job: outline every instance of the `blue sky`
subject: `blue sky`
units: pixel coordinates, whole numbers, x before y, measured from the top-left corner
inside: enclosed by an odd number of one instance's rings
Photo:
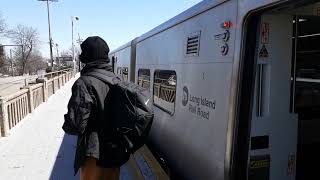
[[[110,46],[110,49],[114,49],[134,38],[150,30],[160,24],[189,8],[201,1],[201,0],[115,0],[111,1],[105,0],[58,0],[60,1],[50,3],[51,11],[51,21],[52,37],[54,42],[59,44],[59,51],[67,49],[71,46],[71,16],[77,16],[81,19],[75,23],[75,38],[78,38],[78,32],[82,39],[94,35],[98,35],[104,38]],[[49,57],[48,30],[46,3],[36,0],[1,0],[0,11],[9,28],[12,28],[18,24],[22,24],[31,26],[37,29],[40,35],[41,45],[40,49],[43,55]],[[0,43],[8,43],[6,40],[0,39]]]

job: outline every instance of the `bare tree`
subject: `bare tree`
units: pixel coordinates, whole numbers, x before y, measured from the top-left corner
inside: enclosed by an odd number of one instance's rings
[[[2,16],[0,12],[0,36],[3,36],[5,33],[6,29],[6,25],[5,21]]]
[[[64,50],[59,54],[66,56],[72,56],[72,50],[73,52],[72,47],[70,47],[66,50]],[[79,46],[75,46],[75,57],[79,56],[81,54],[81,50]]]
[[[72,56],[72,52],[71,52],[68,50],[63,50],[62,52],[61,50],[60,56],[63,57],[67,57]]]
[[[2,68],[5,64],[6,59],[5,56],[6,55],[4,49],[4,47],[2,46],[0,46],[0,68]]]
[[[0,71],[2,72],[5,67],[6,63],[6,61],[4,47],[2,46],[0,46]],[[5,22],[0,12],[0,37],[1,37],[5,34],[6,26]],[[0,44],[1,45],[1,42]]]
[[[47,66],[47,65],[44,58],[42,56],[40,52],[36,50],[35,50],[31,53],[29,63],[27,65],[26,69],[29,73],[34,74],[38,72],[40,70],[45,70]]]
[[[39,38],[37,30],[35,28],[23,25],[19,24],[21,25],[17,25],[14,29],[10,30],[7,32],[7,36],[10,38],[13,43],[18,45],[22,45],[22,48],[16,48],[16,56],[21,56],[18,60],[21,67],[21,74],[26,73],[26,68],[30,59],[32,52],[36,47],[37,44],[39,44]]]

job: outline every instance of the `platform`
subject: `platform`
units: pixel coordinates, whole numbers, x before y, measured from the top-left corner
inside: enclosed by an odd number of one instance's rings
[[[79,75],[70,81],[55,94],[51,96],[47,102],[40,105],[33,113],[28,115],[25,119],[10,131],[10,135],[0,139],[0,180],[79,180],[79,173],[73,177],[73,168],[74,154],[76,142],[76,137],[65,134],[61,127],[64,120],[63,116],[67,111],[67,104],[71,94],[71,86]],[[147,147],[143,147],[130,159],[128,163],[121,167],[121,180],[168,179],[168,178],[150,152]]]

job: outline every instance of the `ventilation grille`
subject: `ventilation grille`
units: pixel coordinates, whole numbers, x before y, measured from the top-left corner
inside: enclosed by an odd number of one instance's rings
[[[193,33],[187,38],[187,44],[186,55],[191,56],[197,56],[199,55],[200,43],[200,30],[199,32]]]

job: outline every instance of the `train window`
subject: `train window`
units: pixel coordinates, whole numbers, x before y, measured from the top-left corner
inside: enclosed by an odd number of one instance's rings
[[[128,78],[128,67],[118,67],[117,70],[117,74],[122,76],[124,80],[126,80],[127,82]]]
[[[117,69],[117,74],[121,75],[122,73],[122,69],[123,68],[119,67]]]
[[[175,113],[174,112],[174,108],[176,95],[176,73],[175,71],[167,70],[156,70],[154,74],[154,86],[153,84],[154,103],[155,105],[171,114]]]
[[[123,67],[122,70],[122,75],[124,80],[128,80],[128,67]]]
[[[140,86],[150,90],[150,70],[148,69],[139,69],[138,72],[138,85],[140,85]]]

